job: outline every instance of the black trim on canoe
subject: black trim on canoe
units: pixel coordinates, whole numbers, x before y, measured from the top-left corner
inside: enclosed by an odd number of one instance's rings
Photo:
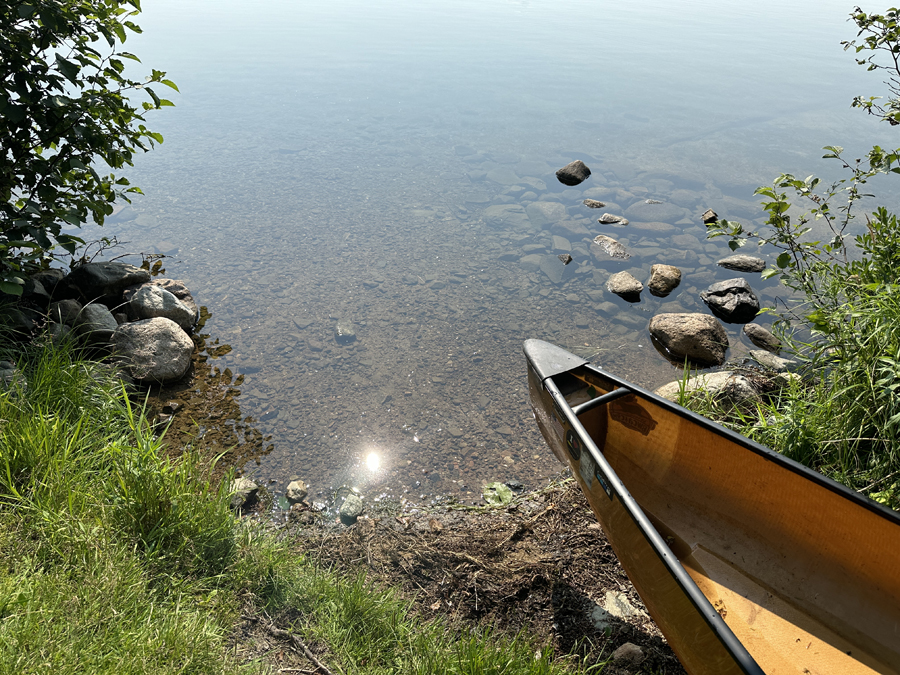
[[[578,435],[594,461],[602,470],[623,507],[630,516],[677,583],[716,636],[746,675],[766,675],[763,671],[670,550],[621,480],[609,464],[591,437],[581,424],[577,416],[550,376],[543,380],[543,385],[567,420]],[[624,387],[614,392],[633,393]]]

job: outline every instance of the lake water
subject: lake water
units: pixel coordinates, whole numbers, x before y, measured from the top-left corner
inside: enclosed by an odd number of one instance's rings
[[[268,438],[269,452],[243,467],[279,492],[294,473],[310,483],[314,495],[348,482],[372,496],[385,493],[421,499],[444,493],[476,500],[483,481],[515,479],[533,487],[559,468],[539,435],[527,401],[522,341],[535,336],[581,351],[602,366],[651,388],[680,375],[650,344],[647,321],[657,311],[706,311],[697,294],[711,282],[735,276],[714,264],[728,253],[725,241],[706,242],[698,214],[711,207],[722,217],[761,222],[752,191],[782,172],[833,174],[820,158],[826,143],[862,150],[877,142],[890,145],[889,131],[848,106],[853,95],[879,93],[879,82],[854,64],[838,43],[853,36],[848,4],[833,2],[628,2],[525,0],[268,1],[159,0],[144,3],[143,35],[127,43],[147,66],[165,70],[181,89],[175,108],[149,115],[148,125],[167,139],[128,174],[146,193],[101,231],[129,242],[125,250],[168,253],[167,276],[183,279],[212,315],[203,330],[222,345],[209,364],[239,391],[240,415]],[[673,295],[627,304],[603,288],[610,271],[628,270],[644,282],[654,262],[676,264],[685,276]],[[600,259],[588,248],[591,237],[603,233],[620,240],[633,255],[625,262]],[[575,189],[560,185],[553,172],[575,158],[584,160],[594,174]],[[620,213],[645,212],[628,228],[597,224],[600,212]],[[333,337],[338,321],[349,321],[358,339],[344,346]],[[764,304],[770,304],[778,287],[750,278]],[[750,348],[737,327],[729,327],[733,356]],[[591,211],[581,203],[587,195],[608,203],[604,211]],[[575,260],[565,268],[555,257],[569,251]],[[663,201],[650,213],[644,200]],[[552,218],[542,223],[534,204]]]

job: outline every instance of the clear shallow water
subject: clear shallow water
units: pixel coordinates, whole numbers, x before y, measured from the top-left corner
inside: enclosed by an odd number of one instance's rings
[[[848,106],[853,95],[879,89],[838,45],[853,34],[841,2],[748,3],[434,2],[363,3],[348,0],[328,3],[191,1],[146,3],[141,35],[127,46],[180,84],[175,107],[149,119],[167,140],[128,175],[148,193],[101,232],[129,241],[127,250],[172,253],[167,276],[183,279],[212,314],[205,331],[233,348],[216,363],[244,375],[239,405],[271,439],[273,450],[248,469],[280,490],[294,473],[320,491],[348,481],[373,494],[479,493],[482,481],[516,479],[532,486],[557,468],[541,439],[527,404],[521,342],[534,336],[597,355],[596,362],[644,386],[655,387],[679,375],[651,346],[646,324],[656,311],[705,311],[697,293],[713,281],[734,275],[714,265],[727,251],[723,241],[706,242],[698,215],[708,208],[745,222],[758,217],[751,191],[783,171],[830,174],[819,149],[832,142],[863,150],[889,133]],[[644,282],[657,261],[683,268],[683,285],[669,297],[629,305],[603,289],[610,271],[629,270]],[[615,214],[647,199],[661,200],[668,209],[655,225],[602,226],[581,202],[586,195],[604,199]],[[587,246],[601,232],[621,240],[634,256],[625,262],[599,260]],[[553,171],[579,157],[594,170],[591,179],[571,190],[557,183]],[[558,222],[541,223],[524,210],[535,202],[560,204]],[[351,321],[359,339],[344,347],[332,334],[338,320]],[[778,289],[750,278],[765,305]],[[567,268],[553,261],[568,245],[575,260]],[[734,356],[750,346],[730,327]],[[547,255],[546,271],[521,257]],[[382,458],[374,472],[363,461],[371,452]]]

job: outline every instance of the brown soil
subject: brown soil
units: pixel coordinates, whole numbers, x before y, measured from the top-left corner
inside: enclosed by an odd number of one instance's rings
[[[416,611],[426,618],[440,615],[468,625],[482,623],[513,633],[524,627],[544,644],[552,643],[557,653],[577,652],[591,664],[605,661],[615,649],[628,641],[641,647],[646,657],[640,665],[613,662],[602,671],[610,675],[638,673],[684,673],[619,564],[576,482],[568,478],[539,491],[519,496],[505,507],[466,508],[453,504],[425,509],[410,506],[368,514],[349,527],[295,505],[285,531],[295,547],[329,567],[348,572],[364,571],[375,583],[399,587],[415,603]],[[609,617],[606,629],[598,628],[592,618],[610,592],[623,594],[640,613],[625,620]]]

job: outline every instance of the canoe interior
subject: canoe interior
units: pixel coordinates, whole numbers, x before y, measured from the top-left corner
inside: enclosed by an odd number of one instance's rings
[[[633,393],[582,414],[578,419],[602,455],[594,458],[579,441],[577,424],[571,424],[533,366],[528,369],[532,401],[543,434],[559,459],[570,464],[622,563],[652,615],[690,673],[742,673],[754,672],[752,660],[767,674],[900,674],[900,517],[825,478],[588,364],[549,378],[571,407],[626,385]],[[669,555],[673,557],[752,658],[750,666],[735,659],[726,639],[682,584],[672,584]],[[655,551],[622,504],[630,494],[665,544]]]

